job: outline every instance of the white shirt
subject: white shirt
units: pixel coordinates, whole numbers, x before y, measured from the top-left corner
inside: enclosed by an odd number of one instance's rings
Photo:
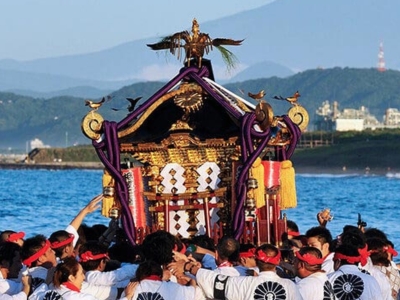
[[[200,287],[188,286],[184,286],[174,282],[168,281],[147,280],[145,279],[140,282],[135,291],[135,293],[132,299],[140,299],[137,297],[141,296],[140,300],[141,299],[148,299],[181,300],[204,300],[205,298],[203,292]]]
[[[328,279],[328,278],[325,272],[316,272],[302,279],[297,278],[296,284],[303,299],[311,300],[334,299],[334,295],[332,286]],[[332,296],[332,298],[329,297]]]
[[[334,273],[328,274],[329,281],[330,281],[333,287],[335,294],[338,299],[341,299],[347,295],[348,299],[371,300],[382,300],[382,296],[380,288],[378,282],[371,275],[367,274],[361,272],[356,265],[343,265],[336,271]]]
[[[228,276],[246,276],[244,270],[236,267],[230,266],[226,266],[222,267],[218,267],[212,271],[218,274],[222,274]]]
[[[64,230],[74,235],[73,246],[74,247],[75,247],[79,238],[79,235],[77,231],[72,225],[68,225],[66,229]]]
[[[218,296],[218,294],[224,295],[227,300],[248,299],[270,299],[303,300],[295,284],[291,280],[279,277],[274,271],[268,271],[260,272],[258,276],[254,277],[250,276],[233,276],[231,277],[223,275],[202,268],[197,271],[196,277],[198,284],[203,290],[207,298],[213,299]]]
[[[125,288],[131,279],[134,279],[138,265],[134,264],[125,264],[117,269],[112,271],[104,272],[99,271],[95,270],[86,272],[85,276],[87,282],[98,285],[111,286],[120,287]]]
[[[61,295],[63,300],[99,300],[96,298],[92,295],[80,292],[73,291],[69,289],[63,285],[62,285],[58,288],[54,289],[55,291]]]
[[[27,295],[23,292],[20,292],[20,293],[10,296],[12,295],[4,294],[0,293],[0,300],[25,300],[27,299]]]
[[[380,288],[381,292],[381,299],[384,300],[393,300],[392,295],[390,283],[387,277],[380,270],[376,268],[372,265],[372,267],[369,267],[367,271],[370,275],[376,279]]]
[[[46,281],[48,272],[48,269],[47,269],[43,267],[39,266],[37,267],[33,267],[28,269],[28,274],[32,276],[32,286],[34,286],[35,287],[31,294],[28,298],[30,300],[41,300],[46,292],[50,289],[49,288],[45,281]],[[36,283],[40,283],[41,284],[36,284]]]
[[[22,291],[22,289],[23,287],[21,282],[18,282],[13,280],[7,279],[3,279],[3,278],[0,271],[0,294],[4,294],[13,295],[17,294]]]
[[[329,275],[331,273],[335,272],[334,267],[334,263],[333,259],[334,255],[334,252],[330,252],[325,258],[322,264],[322,270],[323,270]]]
[[[82,284],[81,292],[86,294],[90,294],[94,296],[96,298],[100,300],[114,300],[116,299],[118,294],[118,290],[116,287],[92,284],[85,281]]]

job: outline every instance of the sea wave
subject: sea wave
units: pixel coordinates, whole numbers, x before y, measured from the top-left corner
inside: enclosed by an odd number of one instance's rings
[[[313,173],[303,173],[295,175],[299,177],[311,178],[315,177],[316,178],[336,178],[353,177],[360,177],[366,175],[364,174],[353,173],[345,174],[337,174],[321,173],[317,174]]]

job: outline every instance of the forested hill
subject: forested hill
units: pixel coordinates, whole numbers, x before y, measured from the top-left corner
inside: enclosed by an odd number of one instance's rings
[[[275,115],[285,114],[290,107],[288,102],[275,100],[271,97],[277,95],[290,96],[298,90],[301,95],[298,102],[309,111],[311,130],[315,115],[316,109],[326,100],[339,102],[339,109],[367,107],[380,121],[387,108],[400,108],[400,72],[391,70],[384,72],[379,72],[375,69],[332,68],[334,69],[318,69],[305,71],[284,79],[275,77],[234,83],[225,86],[231,91],[245,98],[248,92],[255,93],[264,89],[266,93],[265,99],[272,105]],[[38,138],[46,144],[62,147],[77,144],[87,144],[91,142],[81,133],[81,120],[89,110],[84,104],[83,98],[65,96],[48,99],[33,98],[7,93],[0,93],[0,148],[20,148],[25,149],[27,141]],[[146,83],[136,83],[125,87],[112,93],[113,99],[106,103],[100,108],[99,112],[105,119],[118,121],[126,116],[128,103],[124,98],[142,96],[143,102],[165,84],[164,82],[148,82]],[[114,111],[110,108],[123,108],[119,111]]]

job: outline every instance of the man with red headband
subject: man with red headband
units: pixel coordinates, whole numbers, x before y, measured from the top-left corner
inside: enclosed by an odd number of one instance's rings
[[[255,256],[256,247],[252,244],[241,244],[240,247],[239,262],[239,266],[235,267],[238,269],[242,268],[245,271],[240,272],[242,273],[244,272],[245,275],[254,276],[258,275],[259,271],[259,270],[256,263]]]
[[[109,259],[106,246],[94,241],[83,244],[80,248],[79,261],[85,271],[86,281],[92,284],[104,286],[113,286],[119,288],[125,288],[130,281],[130,280],[134,278],[138,265],[134,264],[126,264],[115,270],[105,272],[106,264]]]
[[[23,232],[17,232],[10,230],[6,230],[0,233],[0,242],[12,242],[17,243],[21,248],[24,242],[23,238],[25,237],[25,233]]]
[[[391,300],[391,289],[389,281],[387,277],[373,266],[370,256],[370,254],[364,233],[358,227],[351,225],[347,225],[343,227],[343,231],[340,236],[340,241],[343,246],[348,244],[357,248],[360,256],[360,262],[358,263],[358,267],[362,272],[366,272],[370,275],[375,278],[379,286],[381,291],[381,295],[380,299],[385,300]]]
[[[347,243],[339,246],[335,249],[334,262],[334,267],[336,271],[328,275],[329,280],[333,287],[336,299],[349,299],[372,300],[370,299],[383,300],[379,284],[375,278],[368,274],[364,273],[359,270],[358,265],[363,259],[362,255],[357,247]]]
[[[48,286],[51,282],[53,272],[57,263],[56,257],[54,252],[51,248],[50,242],[42,235],[36,235],[36,236],[26,239],[21,251],[21,257],[23,265],[25,265],[27,269],[23,273],[27,273],[32,276],[32,289],[33,295],[31,295],[29,299],[41,299],[49,288]]]
[[[197,264],[189,263],[182,261],[172,263],[167,267],[175,274],[179,274],[183,272],[188,272],[196,277],[197,283],[203,290],[207,298],[212,299],[274,299],[303,300],[296,286],[291,280],[279,277],[276,273],[276,266],[279,265],[281,257],[280,252],[275,246],[268,244],[264,244],[256,249],[255,256],[260,272],[258,276],[227,276],[220,274],[216,274],[215,272],[201,268]]]
[[[301,279],[297,281],[296,284],[303,298],[309,300],[334,299],[334,294],[332,286],[330,283],[326,274],[322,269],[323,258],[321,252],[316,247],[304,247],[295,252],[294,268],[296,275]]]
[[[64,230],[60,230],[55,232],[54,232],[50,235],[49,240],[51,244],[51,248],[55,251],[56,257],[61,260],[62,260],[68,257],[74,257],[74,234],[68,232]]]
[[[334,265],[333,260],[334,252],[331,251],[332,236],[329,230],[325,227],[317,226],[318,227],[313,227],[309,229],[306,233],[307,241],[308,246],[317,248],[321,251],[324,261],[322,264],[322,269],[328,274],[334,272]]]

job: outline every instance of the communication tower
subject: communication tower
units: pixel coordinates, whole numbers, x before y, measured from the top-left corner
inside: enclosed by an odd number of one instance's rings
[[[384,56],[383,42],[380,42],[379,50],[378,55],[378,68],[377,66],[378,71],[382,72],[386,71]]]

